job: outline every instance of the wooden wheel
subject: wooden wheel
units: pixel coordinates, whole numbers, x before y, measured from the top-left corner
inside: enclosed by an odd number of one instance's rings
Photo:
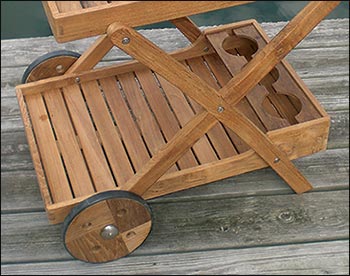
[[[62,75],[66,72],[69,68],[80,56],[78,53],[70,51],[62,50],[54,51],[46,54],[40,57],[34,61],[28,66],[23,75],[22,80],[22,84],[27,83],[39,80]]]
[[[67,216],[63,224],[63,238],[66,249],[72,256],[80,260],[93,263],[108,262],[126,256],[140,246],[147,237],[151,229],[151,211],[147,203],[140,197],[132,193],[124,191],[106,191],[93,196],[85,200],[72,209],[71,213]]]

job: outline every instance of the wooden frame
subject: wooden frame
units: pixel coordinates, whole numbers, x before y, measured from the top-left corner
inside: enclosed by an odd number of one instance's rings
[[[49,20],[51,28],[58,42],[65,42],[105,33],[109,25],[115,22],[120,22],[131,27],[141,26],[191,15],[244,4],[255,1],[157,1],[157,9],[154,9],[154,3],[151,1],[114,1],[110,3],[106,1],[94,1],[97,2],[106,2],[92,7],[84,7],[78,3],[73,3],[78,1],[70,1],[71,3],[64,3],[63,1],[43,1],[44,8]]]
[[[155,73],[161,76],[194,100],[203,108],[159,149],[153,155],[134,175],[125,168],[114,168],[114,163],[110,165],[112,170],[124,172],[117,181],[121,183],[117,188],[109,185],[94,188],[98,190],[108,190],[119,189],[133,192],[147,199],[204,184],[227,177],[270,166],[299,194],[312,188],[310,184],[295,167],[290,160],[326,149],[330,119],[306,87],[283,59],[339,2],[329,2],[310,2],[270,43],[256,21],[249,21],[208,30],[204,34],[187,18],[180,12],[177,18],[166,14],[193,44],[188,48],[169,55],[147,40],[130,27],[145,24],[144,19],[127,24],[115,23],[110,25],[106,34],[102,35],[92,47],[86,51],[64,76],[47,79],[17,87],[17,94],[28,139],[42,194],[50,222],[55,223],[61,222],[73,206],[95,193],[93,190],[79,195],[78,184],[74,185],[71,196],[69,191],[62,191],[53,179],[60,179],[66,182],[62,168],[51,173],[46,166],[54,166],[55,160],[44,153],[46,149],[58,159],[66,154],[60,145],[54,150],[40,142],[46,134],[50,136],[53,144],[55,139],[49,128],[51,124],[60,129],[59,122],[49,120],[48,116],[56,112],[68,120],[69,116],[78,122],[81,108],[71,109],[66,115],[52,107],[66,104],[74,104],[75,99],[79,99],[79,85],[84,92],[87,102],[90,106],[99,100],[94,94],[94,80],[149,68]],[[290,72],[293,80],[303,92],[310,105],[317,114],[317,118],[286,127],[267,132],[260,129],[240,111],[238,104],[277,64],[282,64],[286,70]],[[253,56],[250,61],[235,77],[220,89],[215,89],[182,64],[188,58],[203,57],[209,62],[212,53],[221,58],[225,50],[223,44],[216,42],[217,34],[228,34],[232,29],[252,25],[261,35],[267,45]],[[232,130],[252,149],[241,154],[178,171],[166,172],[204,135],[219,123]],[[110,49],[114,44],[138,60],[124,64],[94,70],[90,70]],[[100,134],[95,143],[103,143],[104,147],[108,147],[105,141],[110,140],[107,127],[96,125]],[[96,119],[106,123],[107,117],[103,117],[103,111],[91,109]],[[91,139],[77,141],[75,151],[79,151],[78,147],[91,146]],[[64,129],[74,139],[74,133],[79,131],[79,124],[75,123],[75,129]],[[54,14],[58,11],[51,2],[44,5]],[[108,154],[122,145],[118,142],[106,150]],[[185,15],[192,13],[193,4],[189,4]],[[200,11],[214,8],[210,5],[202,5]],[[242,3],[238,1],[231,1],[230,6]],[[51,111],[45,115],[45,106]],[[108,182],[108,177],[99,175]],[[158,21],[163,20],[162,16],[158,17]],[[225,66],[230,67],[229,61]],[[77,14],[74,18],[80,18]],[[117,131],[114,137],[118,137]]]

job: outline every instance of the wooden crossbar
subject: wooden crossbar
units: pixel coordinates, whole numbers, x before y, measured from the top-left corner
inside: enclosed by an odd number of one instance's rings
[[[311,189],[311,185],[292,163],[286,155],[274,145],[272,141],[234,107],[261,79],[265,76],[327,15],[340,3],[327,0],[327,2],[311,2],[260,52],[253,58],[242,72],[235,77],[223,88],[219,92],[212,88],[181,64],[131,28],[115,23],[108,28],[108,35],[114,44],[166,79],[203,106],[206,110],[199,114],[174,137],[141,171],[125,184],[122,188],[141,195],[151,187],[160,176],[164,174],[171,165],[189,148],[199,139],[200,134],[204,135],[218,120],[233,130],[239,136],[269,164],[298,194]]]
[[[178,30],[180,30],[187,39],[192,43],[193,43],[199,38],[202,33],[201,31],[194,23],[190,18],[186,17],[182,17],[180,18],[171,20],[172,23],[176,26]]]

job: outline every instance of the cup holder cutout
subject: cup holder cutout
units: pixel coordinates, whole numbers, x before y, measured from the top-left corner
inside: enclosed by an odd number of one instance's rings
[[[297,122],[296,116],[302,111],[302,103],[296,96],[278,91],[272,85],[277,82],[280,76],[280,74],[277,68],[273,68],[269,74],[265,76],[260,85],[265,87],[268,93],[266,97],[261,101],[261,106],[267,114],[275,118],[284,119],[288,121],[292,124],[296,124]],[[258,43],[252,38],[240,35],[230,33],[222,42],[222,47],[226,53],[235,56],[241,56],[245,58],[247,63],[242,66],[242,68],[252,59],[254,55],[259,49]]]
[[[271,106],[283,119],[287,119],[289,122],[294,124],[297,123],[296,119],[295,119],[302,109],[302,104],[300,100],[296,97],[292,95],[280,94],[272,94],[270,93],[264,100],[262,104],[263,109],[272,117],[276,117],[276,113],[272,113],[271,110]],[[284,109],[282,109],[278,106],[281,105],[285,106],[284,103],[287,103],[286,102],[290,104],[292,108]],[[275,104],[278,102],[280,104]]]
[[[250,38],[241,36],[234,35],[230,35],[223,41],[222,45],[223,49],[229,54],[239,56],[243,56],[249,61],[259,48],[257,42]]]
[[[271,104],[277,112],[283,119],[287,119],[290,123],[294,124],[297,123],[296,116],[301,112],[302,108],[302,104],[300,100],[295,96],[291,94],[281,93],[274,88],[273,85],[280,78],[280,74],[277,68],[273,68],[268,75],[264,77],[264,79],[259,83],[266,88],[269,93],[264,100],[262,104],[263,109],[270,115],[276,117],[276,113],[272,115],[270,111],[271,109]]]

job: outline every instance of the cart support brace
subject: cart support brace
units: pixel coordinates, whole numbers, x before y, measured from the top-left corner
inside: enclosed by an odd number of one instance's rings
[[[332,10],[336,7],[338,3],[330,1],[326,2],[311,2],[260,52],[254,57],[242,72],[235,77],[223,88],[219,92],[209,86],[180,63],[132,29],[115,23],[109,27],[108,34],[113,43],[151,69],[158,73],[200,104],[207,110],[199,114],[174,137],[144,168],[121,188],[141,195],[151,187],[159,177],[163,175],[172,164],[218,121],[220,121],[230,128],[239,136],[269,164],[291,187],[295,192],[300,193],[310,190],[312,186],[291,162],[284,152],[278,149],[268,137],[234,107],[263,77],[267,74]],[[306,21],[302,18],[310,18]]]

